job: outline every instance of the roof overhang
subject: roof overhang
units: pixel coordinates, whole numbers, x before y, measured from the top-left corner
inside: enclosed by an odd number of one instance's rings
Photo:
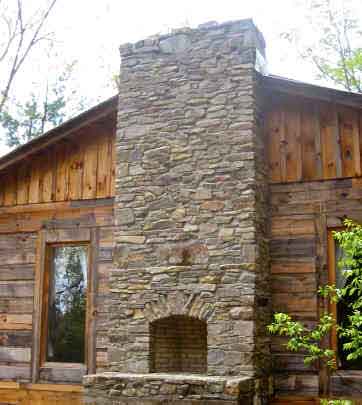
[[[362,109],[362,93],[355,93],[311,84],[277,76],[270,75],[268,76],[263,76],[262,79],[263,87],[268,91],[275,93],[281,93],[308,98],[316,99],[327,102],[348,106],[359,109]]]

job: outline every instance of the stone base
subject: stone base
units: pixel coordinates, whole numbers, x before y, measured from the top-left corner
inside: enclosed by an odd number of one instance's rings
[[[86,404],[99,405],[123,405],[130,404],[149,405],[164,404],[187,405],[195,404],[204,405],[245,405],[252,404],[254,389],[254,380],[249,377],[230,377],[208,376],[189,374],[161,374],[157,373],[137,374],[107,372],[99,374],[85,376],[84,380]]]

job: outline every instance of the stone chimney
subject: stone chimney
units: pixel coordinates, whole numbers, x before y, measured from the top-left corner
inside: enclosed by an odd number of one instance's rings
[[[109,369],[114,373],[86,377],[85,382],[90,396],[114,395],[114,403],[156,404],[165,399],[176,404],[199,399],[201,403],[248,404],[268,372],[268,341],[265,335],[265,319],[269,305],[268,282],[268,252],[266,240],[266,179],[264,161],[262,122],[257,70],[264,65],[264,39],[250,19],[221,24],[211,23],[202,25],[197,29],[180,29],[168,34],[121,46],[121,67],[117,138],[117,170],[115,210],[116,230],[115,269],[111,276]]]

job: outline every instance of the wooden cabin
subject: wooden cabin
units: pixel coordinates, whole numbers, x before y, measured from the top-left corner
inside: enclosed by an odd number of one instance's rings
[[[120,363],[109,339],[118,300],[114,301],[112,308],[107,300],[121,294],[109,281],[115,262],[115,244],[116,232],[122,224],[124,230],[137,220],[115,222],[117,204],[132,200],[123,187],[123,179],[138,175],[144,191],[143,178],[149,180],[148,172],[155,171],[152,159],[168,160],[159,141],[156,153],[147,157],[148,168],[142,171],[136,166],[132,173],[124,163],[125,149],[116,157],[117,142],[116,137],[118,97],[114,97],[2,157],[0,161],[0,403],[30,405],[83,404],[82,378],[86,374],[101,373]],[[267,215],[269,255],[268,263],[271,297],[258,301],[261,306],[269,302],[267,310],[286,311],[307,325],[313,325],[325,308],[317,296],[318,286],[334,280],[336,272],[336,247],[330,231],[341,227],[345,216],[362,222],[362,190],[361,167],[362,145],[362,95],[315,86],[278,77],[258,75],[262,104],[261,114],[267,176]],[[305,367],[302,355],[285,351],[282,338],[274,337],[268,342],[272,363],[272,371],[269,379],[272,389],[272,403],[314,404],[328,381],[319,366]],[[330,380],[333,394],[356,397],[362,380],[362,370],[340,370]],[[208,259],[204,245],[192,245],[189,251],[176,249],[169,261],[181,271],[188,271],[194,264],[194,256],[199,270]],[[201,209],[193,207],[193,223],[185,232],[198,233],[198,214],[204,209],[210,222],[225,205],[224,196],[211,200],[206,189],[195,196]],[[129,268],[139,269],[150,250],[141,251],[145,237],[135,233],[117,243],[130,244]],[[144,218],[143,206],[158,199],[157,192],[163,187],[177,191],[178,179],[162,177],[154,194],[150,193],[138,205],[140,218]],[[216,226],[209,226],[200,237],[227,246],[235,233],[219,233]],[[65,323],[65,309],[70,305],[83,315],[84,327],[79,333],[73,319]],[[141,131],[139,125],[128,135],[120,128],[118,137],[125,136],[135,142],[153,130]],[[184,164],[189,155],[186,147],[176,150],[178,158],[173,160],[174,165]],[[157,238],[169,224],[163,221],[155,231],[152,243],[158,243]],[[178,212],[172,214],[169,221],[178,223],[185,210],[177,205]],[[131,322],[143,316],[141,307],[130,310]],[[160,210],[171,210],[173,202],[161,200]],[[214,278],[206,276],[205,287],[211,288]],[[141,113],[147,115],[159,110],[146,107]],[[132,290],[143,289],[132,280]],[[242,209],[233,199],[232,210]],[[81,293],[77,301],[69,292]],[[218,175],[218,181],[226,181],[227,176]],[[64,340],[70,334],[72,338],[64,347]],[[193,147],[207,153],[195,142]],[[213,156],[217,156],[218,150],[213,146]],[[336,346],[336,340],[332,333],[331,342]],[[66,324],[68,335],[60,327]]]
[[[103,316],[107,291],[107,278],[112,262],[113,238],[112,234],[115,167],[114,148],[115,138],[117,97],[114,97],[31,142],[15,150],[1,159],[0,192],[0,255],[1,259],[0,270],[0,404],[80,404],[81,380],[86,368],[81,364],[63,363],[64,367],[54,367],[54,363],[47,361],[45,352],[46,340],[47,305],[49,286],[45,274],[49,269],[49,255],[52,247],[76,243],[86,244],[88,248],[88,294],[86,332],[89,338],[85,355],[88,371],[102,369],[107,361],[107,326]]]

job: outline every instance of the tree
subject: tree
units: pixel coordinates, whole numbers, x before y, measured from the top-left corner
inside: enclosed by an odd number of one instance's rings
[[[301,352],[304,356],[304,362],[308,365],[319,360],[333,372],[337,369],[335,350],[325,346],[324,338],[329,334],[334,325],[340,342],[340,349],[345,353],[346,361],[355,363],[362,360],[362,226],[347,219],[344,222],[345,230],[333,233],[334,237],[343,250],[344,255],[338,264],[344,280],[344,286],[339,288],[334,285],[328,285],[321,287],[318,291],[321,296],[327,299],[332,303],[342,302],[344,307],[343,316],[336,320],[331,313],[324,313],[315,328],[309,329],[299,322],[293,320],[287,313],[280,313],[274,314],[273,322],[267,327],[270,333],[288,337],[287,349],[296,352]]]
[[[0,90],[0,113],[2,112],[9,98],[10,93],[16,77],[33,49],[41,42],[50,38],[50,34],[44,33],[45,24],[57,1],[58,0],[49,0],[43,8],[39,9],[31,16],[25,18],[25,1],[21,0],[15,0],[6,4],[4,0],[0,0],[0,6],[1,10],[0,19],[0,65],[2,73],[2,80]]]
[[[73,115],[81,111],[84,107],[84,99],[77,97],[74,90],[68,90],[68,85],[72,75],[76,62],[71,63],[73,64],[66,65],[63,72],[54,79],[47,77],[45,82],[40,85],[39,94],[31,93],[29,99],[24,103],[12,99],[11,108],[7,108],[0,112],[0,123],[5,130],[6,138],[6,142],[9,147],[18,146],[42,134],[51,128],[60,125],[69,114]]]
[[[281,35],[293,44],[302,58],[312,63],[317,70],[317,77],[331,82],[335,85],[346,89],[352,91],[362,92],[362,49],[360,45],[362,38],[362,32],[359,30],[361,23],[356,17],[357,13],[354,12],[354,4],[353,0],[310,0],[306,15],[300,28],[295,28]]]

